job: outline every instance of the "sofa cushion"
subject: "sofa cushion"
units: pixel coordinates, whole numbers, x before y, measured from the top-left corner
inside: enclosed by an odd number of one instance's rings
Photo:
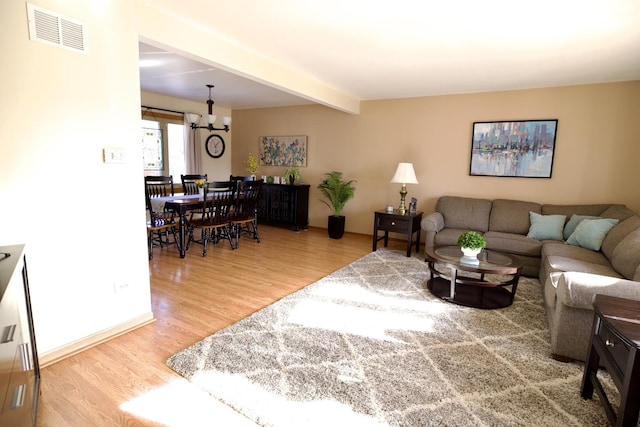
[[[570,217],[565,226],[563,234],[564,240],[567,240],[575,230],[579,223],[586,219],[598,219],[602,218],[598,216],[583,215],[579,215],[575,214]]]
[[[610,205],[610,207],[599,215],[602,217],[607,218],[619,219],[618,220],[622,221],[632,216],[636,215],[635,213],[624,205],[620,204]]]
[[[489,230],[499,232],[527,235],[530,225],[530,217],[529,212],[541,213],[541,205],[537,203],[533,202],[499,199],[495,199],[493,203],[490,216],[489,225]]]
[[[617,219],[602,218],[604,219],[586,219],[579,223],[575,230],[567,240],[566,243],[570,245],[579,246],[596,251],[599,251],[604,240],[609,231],[618,223]]]
[[[534,212],[530,212],[530,222],[531,224],[528,232],[527,237],[539,240],[563,240],[563,232],[566,216],[564,215],[541,215]]]
[[[543,262],[547,263],[546,270],[551,273],[554,272],[578,272],[595,274],[619,278],[624,278],[617,271],[612,268],[609,264],[605,265],[597,263],[592,263],[578,259],[559,256],[548,256]]]
[[[514,254],[538,257],[540,257],[542,245],[541,241],[518,234],[489,231],[484,234],[487,245],[487,249]]]
[[[489,216],[492,204],[490,200],[449,196],[443,196],[438,199],[435,210],[443,215],[446,228],[462,229],[463,231],[467,231],[471,230],[483,232],[487,231],[489,226]]]
[[[608,266],[611,264],[607,257],[601,252],[594,251],[577,246],[572,246],[559,241],[546,241],[542,243],[541,256],[543,260],[550,256],[557,256],[576,259],[595,264],[599,264]]]
[[[436,234],[434,240],[434,246],[440,246],[457,245],[457,238],[464,232],[469,230],[467,229],[461,229],[445,228]]]
[[[592,216],[605,216],[601,214],[611,207],[611,204],[597,204],[575,205],[562,205],[546,204],[541,206],[541,213],[544,215],[558,214],[565,215],[569,218],[574,214]]]
[[[636,229],[624,238],[616,247],[610,260],[613,267],[626,278],[632,280],[639,280],[640,277],[635,277],[638,275],[640,262],[640,229]]]
[[[613,252],[618,244],[634,230],[640,228],[640,216],[635,215],[620,222],[614,227],[610,231],[603,242],[601,250],[610,260],[613,256]]]

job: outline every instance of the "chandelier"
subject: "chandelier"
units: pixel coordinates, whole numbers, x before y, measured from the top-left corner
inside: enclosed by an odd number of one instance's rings
[[[213,113],[213,108],[214,102],[211,96],[211,90],[215,85],[206,85],[209,89],[209,97],[207,101],[208,109],[207,124],[204,126],[199,125],[200,115],[195,113],[187,113],[187,118],[190,123],[193,130],[200,129],[198,128],[207,129],[210,131],[223,131],[228,132],[230,128],[231,122],[231,117],[227,116],[223,117],[223,128],[217,128],[213,126],[217,118]]]

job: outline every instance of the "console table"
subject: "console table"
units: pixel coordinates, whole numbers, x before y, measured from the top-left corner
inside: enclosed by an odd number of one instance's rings
[[[40,374],[31,307],[24,245],[0,246],[0,426],[36,426],[38,401],[40,392]]]
[[[310,185],[302,184],[289,185],[287,184],[269,184],[265,183],[262,185],[258,204],[258,221],[278,225],[294,226],[295,231],[308,228],[309,194]]]
[[[631,300],[602,295],[595,295],[593,302],[594,312],[594,321],[587,360],[582,382],[581,395],[585,400],[593,397],[594,386],[602,402],[607,416],[611,424],[615,426],[636,426],[640,408],[640,301]],[[620,405],[617,417],[597,376],[598,368],[600,364],[604,366],[620,392]]]
[[[377,242],[383,238],[385,248],[388,243],[388,236],[389,232],[401,233],[407,235],[407,257],[411,256],[411,252],[413,243],[413,235],[416,234],[415,245],[417,253],[419,251],[421,227],[420,223],[422,219],[423,212],[407,213],[402,215],[396,210],[389,212],[381,210],[382,211],[375,211],[373,237],[373,251],[377,251]],[[384,231],[384,234],[380,237],[377,236],[379,231]]]

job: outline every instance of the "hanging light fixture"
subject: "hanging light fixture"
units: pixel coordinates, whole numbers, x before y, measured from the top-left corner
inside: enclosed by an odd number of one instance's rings
[[[210,131],[223,131],[228,132],[230,128],[231,122],[231,117],[227,116],[223,117],[223,128],[217,128],[213,126],[217,118],[213,113],[213,108],[214,102],[211,96],[211,90],[215,85],[206,85],[209,89],[209,97],[207,101],[208,108],[207,125],[205,126],[200,126],[199,123],[200,115],[193,113],[187,113],[188,120],[191,124],[191,128],[194,130],[199,128],[206,129]]]

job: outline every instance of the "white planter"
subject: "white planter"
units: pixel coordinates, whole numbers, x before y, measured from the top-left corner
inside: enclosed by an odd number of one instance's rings
[[[465,257],[477,257],[477,255],[483,250],[480,248],[475,249],[467,248],[461,248],[461,250],[463,253]]]

